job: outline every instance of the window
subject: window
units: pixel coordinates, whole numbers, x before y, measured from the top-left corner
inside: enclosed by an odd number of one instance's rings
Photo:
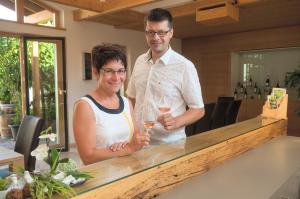
[[[20,5],[15,3],[19,1],[4,0],[0,0],[0,19],[10,20],[12,21],[16,21],[20,23],[34,24],[43,26],[56,27],[60,27],[59,22],[59,12],[46,4],[38,0],[25,0],[23,1],[25,2]]]
[[[14,3],[13,3],[9,1],[1,1],[0,4],[0,19],[3,19],[12,21],[16,21],[16,18],[15,7]]]

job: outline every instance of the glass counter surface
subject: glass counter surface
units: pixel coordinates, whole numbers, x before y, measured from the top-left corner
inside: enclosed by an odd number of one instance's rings
[[[82,185],[74,188],[78,195],[92,190],[116,181],[130,176],[165,163],[195,152],[217,144],[260,128],[267,126],[281,120],[268,118],[262,118],[260,116],[252,119],[231,125],[198,134],[177,142],[169,144],[155,145],[148,147],[127,156],[110,159],[89,165],[80,168],[80,170],[88,172],[95,177],[86,182]]]

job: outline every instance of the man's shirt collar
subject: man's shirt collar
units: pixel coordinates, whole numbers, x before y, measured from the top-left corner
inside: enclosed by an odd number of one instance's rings
[[[158,60],[160,61],[165,65],[167,65],[168,64],[173,53],[173,51],[170,45],[168,49]],[[153,63],[152,60],[152,58],[151,49],[149,49],[146,54],[145,61]]]

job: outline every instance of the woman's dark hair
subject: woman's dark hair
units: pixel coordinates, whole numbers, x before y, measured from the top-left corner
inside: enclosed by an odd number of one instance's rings
[[[127,61],[125,53],[118,47],[117,46],[109,45],[98,45],[92,48],[92,60],[93,68],[94,66],[97,70],[99,72],[102,67],[110,61],[114,61],[113,60],[117,61],[121,61],[121,62],[126,70],[127,66]]]
[[[147,21],[152,22],[160,22],[166,20],[168,21],[168,25],[170,29],[173,28],[173,18],[170,12],[167,10],[159,8],[157,8],[150,10],[150,12],[145,18],[144,23],[146,26]]]

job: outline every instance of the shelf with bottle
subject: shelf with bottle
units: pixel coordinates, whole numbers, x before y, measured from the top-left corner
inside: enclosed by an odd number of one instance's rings
[[[255,83],[250,75],[249,80],[241,82],[238,82],[236,87],[234,91],[234,98],[237,99],[263,99],[265,100],[272,90],[272,87],[269,75],[268,74],[265,81],[265,85],[262,86],[260,85],[256,82]],[[279,83],[279,81],[277,81],[276,86],[274,84],[273,88],[274,87],[280,88],[281,87]]]

